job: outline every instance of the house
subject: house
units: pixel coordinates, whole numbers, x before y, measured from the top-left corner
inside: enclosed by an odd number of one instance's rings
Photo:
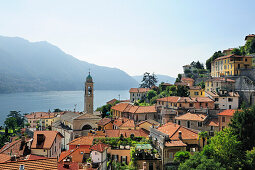
[[[36,127],[39,122],[41,117],[49,115],[49,113],[45,112],[33,112],[30,114],[28,114],[24,116],[25,122],[30,124],[31,131],[32,130],[36,130]]]
[[[134,103],[135,102],[144,98],[147,94],[147,92],[151,89],[149,88],[132,88],[129,90],[130,96],[130,101]]]
[[[111,158],[112,160],[120,163],[124,163],[128,165],[130,162],[130,147],[128,148],[125,147],[121,148],[112,148],[114,147],[108,149],[108,154],[112,155],[111,156]]]
[[[138,129],[140,130],[105,130],[105,137],[119,137],[123,136],[124,138],[128,138],[132,135],[134,135],[136,137],[146,137],[146,139],[149,135],[149,132],[148,131],[143,129]]]
[[[127,129],[125,130],[131,129],[135,129],[135,125],[134,120],[129,119],[124,117],[122,117],[115,119],[113,122],[113,129],[120,129],[124,130]]]
[[[188,84],[186,85],[189,86],[189,87],[194,85],[194,82],[195,80],[191,78],[186,77],[182,77],[181,80],[181,82]]]
[[[100,169],[105,170],[103,169],[107,169],[107,160],[108,162],[107,155],[107,150],[109,147],[108,145],[101,143],[97,143],[99,144],[96,144],[90,147],[91,152],[90,155],[90,156],[92,160],[92,168],[93,166],[94,168],[93,164],[97,165],[95,167],[100,167]]]
[[[148,120],[142,121],[137,124],[137,128],[135,129],[144,129],[148,131],[150,131],[151,126],[152,127],[156,127],[160,125],[160,123],[154,120],[150,119]]]
[[[114,105],[116,101],[117,103],[118,100],[114,98],[115,99],[113,99],[109,101],[105,103],[107,104]]]
[[[169,110],[172,112],[177,112],[177,116],[179,114],[185,113],[188,111],[192,112],[199,111],[206,112],[211,109],[214,109],[214,101],[208,97],[184,97],[174,96],[171,96],[162,98],[156,100],[156,107],[159,112],[164,109]],[[159,116],[158,120],[162,120],[163,119]]]
[[[145,120],[150,119],[155,119],[157,116],[157,112],[155,106],[156,105],[150,106],[136,106],[132,104],[128,103],[120,103],[110,108],[112,109],[113,117],[114,118],[124,117],[127,118],[134,120],[136,122]]]
[[[211,62],[211,75],[212,77],[231,76],[236,76],[240,75],[241,68],[242,69],[248,69],[252,68],[252,57],[250,56],[239,56],[234,54],[230,54],[230,55],[220,57]]]
[[[52,126],[52,123],[60,119],[60,115],[57,115],[53,113],[50,113],[50,114],[40,117],[40,121],[43,127],[43,129],[45,129]]]
[[[198,141],[199,135],[198,136],[198,131],[170,122],[169,122],[157,128],[151,128],[150,132],[150,136],[154,145],[155,145],[159,153],[162,160],[162,167],[166,167],[173,163],[175,153],[179,151],[184,151],[186,150],[192,152],[198,151],[201,147],[200,141]]]
[[[235,49],[233,48],[229,48],[225,50],[223,50],[223,54],[226,55],[231,55],[233,50]]]
[[[61,151],[61,144],[63,136],[62,134],[57,131],[35,131],[34,134],[33,141],[31,147],[31,154],[47,157],[55,157],[59,158]]]
[[[239,96],[238,92],[229,92],[226,90],[219,90],[219,92],[211,91],[207,91],[205,92],[205,96],[211,98],[213,100],[214,100],[215,109],[223,109],[221,110],[230,109],[238,109],[239,105]]]
[[[98,124],[98,129],[100,130],[113,129],[113,123],[112,119],[108,118],[104,117],[106,118],[101,119],[98,123],[97,126]]]
[[[30,154],[31,150],[30,149],[31,144],[31,140],[30,138],[26,138],[23,136],[22,135],[21,139],[19,139],[15,140],[15,139],[10,142],[5,144],[0,150],[0,154],[6,154],[11,156],[15,156],[14,155],[18,158],[24,157],[25,156],[29,154]]]
[[[45,158],[39,158],[24,160],[11,161],[0,163],[0,169],[4,169],[17,170],[34,170],[32,169],[41,170],[58,170],[57,159],[58,158],[49,158],[43,157]]]
[[[231,121],[231,119],[234,115],[234,113],[238,110],[231,109],[226,110],[222,111],[224,112],[218,113],[219,127],[219,131],[223,130],[224,128],[228,126],[228,125]]]
[[[189,96],[192,97],[205,97],[205,93],[204,89],[201,88],[201,86],[190,86],[189,89]]]
[[[218,131],[218,126],[217,117],[216,120],[208,115],[199,113],[189,113],[188,111],[188,113],[178,116],[174,118],[176,123],[179,125],[189,128],[201,131],[208,131],[211,136],[213,136],[215,131]]]
[[[76,148],[61,152],[60,156],[58,160],[59,165],[60,164],[64,164],[66,160],[71,158],[72,161],[70,162],[79,163],[86,163],[87,160],[90,156],[90,152],[91,150],[87,148],[80,148],[79,146],[77,147]]]
[[[229,79],[230,78],[217,77],[213,77],[215,78],[210,78],[205,81],[205,90],[206,92],[211,91],[219,92],[219,90],[224,89],[222,90],[234,91],[235,85],[235,80]]]
[[[186,71],[184,70],[189,70],[190,72],[194,72],[192,71],[196,70],[196,68],[190,65],[185,65],[184,64],[183,69],[184,74]]]
[[[69,143],[68,142],[69,148],[69,150],[72,150],[78,147],[79,145],[79,148],[89,149],[93,144],[93,141],[95,137],[93,136],[84,136],[77,138],[73,140]]]

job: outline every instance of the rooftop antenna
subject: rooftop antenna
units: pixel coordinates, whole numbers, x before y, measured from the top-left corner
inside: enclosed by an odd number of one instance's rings
[[[118,96],[119,98],[119,102],[120,100],[120,94]]]
[[[75,104],[74,107],[74,111],[75,113],[76,109],[77,104]]]

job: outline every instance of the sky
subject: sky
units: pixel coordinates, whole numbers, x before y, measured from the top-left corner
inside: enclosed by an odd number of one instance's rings
[[[175,77],[183,71],[182,66],[198,60],[204,63],[215,51],[222,50],[243,45],[245,36],[255,32],[255,24],[254,20],[255,16],[254,8],[255,4],[255,0],[71,0],[11,0],[13,1],[0,0],[0,36],[21,37],[33,42],[38,41],[46,41],[57,46],[67,53],[81,60],[98,65],[118,68],[126,72],[130,75],[140,75],[146,72],[167,75]]]

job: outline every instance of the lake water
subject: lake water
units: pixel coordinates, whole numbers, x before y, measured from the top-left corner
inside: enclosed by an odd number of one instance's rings
[[[52,112],[55,108],[59,108],[63,110],[74,110],[76,104],[76,110],[83,111],[84,105],[84,91],[49,91],[47,92],[30,92],[18,93],[4,94],[0,94],[0,125],[3,125],[4,120],[11,110],[21,111],[21,113],[40,112],[46,112],[50,109]],[[104,105],[108,101],[114,98],[119,99],[120,94],[120,100],[129,99],[129,90],[94,90],[94,111],[98,107]]]

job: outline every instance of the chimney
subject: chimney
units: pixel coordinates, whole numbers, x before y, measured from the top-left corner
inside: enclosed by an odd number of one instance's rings
[[[16,161],[16,155],[12,155],[11,157],[11,161]]]
[[[183,132],[179,131],[179,139],[182,140],[182,133]]]
[[[19,170],[25,170],[24,165],[20,165]]]

